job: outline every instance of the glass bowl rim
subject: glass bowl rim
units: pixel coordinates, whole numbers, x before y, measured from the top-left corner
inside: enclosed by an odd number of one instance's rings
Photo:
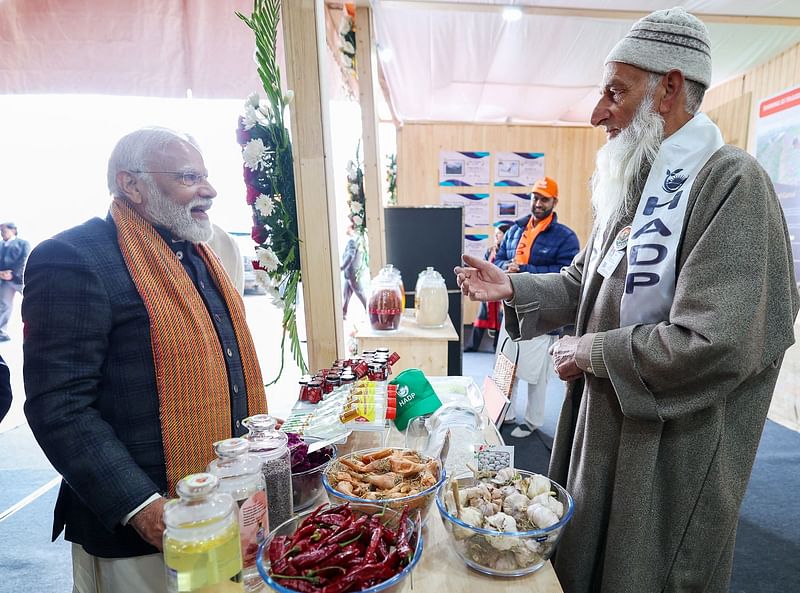
[[[480,527],[471,526],[453,515],[445,508],[442,498],[447,489],[442,488],[436,496],[436,504],[442,517],[447,519],[461,527],[479,534],[495,536],[532,537],[539,537],[547,535],[565,526],[572,516],[574,512],[574,500],[567,490],[553,480],[546,476],[542,476],[547,478],[551,483],[551,485],[555,485],[557,490],[565,494],[567,502],[567,508],[563,516],[557,523],[546,528],[524,531],[503,531],[491,530]],[[542,475],[535,472],[516,469],[515,471],[531,476],[536,475]],[[457,480],[466,477],[472,477],[472,474],[463,474],[453,478]]]
[[[360,590],[359,593],[377,593],[402,581],[416,566],[421,558],[424,547],[424,540],[422,527],[423,521],[409,512],[406,520],[410,522],[417,537],[412,559],[402,570],[388,579],[369,588]],[[257,569],[263,581],[269,586],[280,593],[298,593],[295,589],[289,588],[272,579],[264,565],[264,554],[268,545],[275,536],[275,533],[289,523],[294,522],[298,524],[310,514],[316,511],[314,507],[288,519],[273,529],[259,546],[256,558]],[[388,511],[400,516],[401,511],[368,501],[360,502],[356,504],[366,507],[372,507],[383,512]],[[337,506],[330,503],[324,503],[332,507]]]
[[[446,478],[446,471],[440,459],[428,456],[423,456],[437,461],[440,471],[440,476],[436,483],[426,489],[415,494],[402,497],[394,498],[368,499],[350,496],[335,489],[328,480],[327,471],[324,471],[322,475],[322,482],[326,492],[346,501],[359,504],[363,503],[384,506],[388,504],[393,505],[421,498],[432,493],[435,495],[437,490],[440,488]],[[355,451],[345,455],[337,457],[338,460],[344,457],[350,458],[358,454],[364,454],[369,452],[380,451],[385,449],[406,450],[412,450],[405,447],[379,447]]]

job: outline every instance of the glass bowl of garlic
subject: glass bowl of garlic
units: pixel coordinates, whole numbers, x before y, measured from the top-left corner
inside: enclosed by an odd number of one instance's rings
[[[574,513],[574,502],[570,494],[560,485],[544,476],[518,469],[507,468],[496,472],[462,475],[447,482],[437,493],[436,503],[445,528],[459,557],[470,567],[480,572],[495,576],[514,577],[531,573],[541,568],[552,555],[564,528]]]

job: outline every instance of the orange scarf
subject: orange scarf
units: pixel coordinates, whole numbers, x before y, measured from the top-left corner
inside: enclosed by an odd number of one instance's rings
[[[225,358],[215,329],[203,300],[178,258],[154,228],[122,200],[115,198],[111,206],[111,214],[117,228],[119,245],[128,270],[149,314],[151,341],[160,406],[160,417],[169,495],[174,496],[176,483],[188,474],[205,471],[206,464],[214,457],[212,442],[231,437],[231,405]],[[216,256],[205,244],[195,244],[227,306],[232,322],[244,371],[249,415],[267,412],[267,406],[263,382],[252,338],[246,324],[243,302]]]
[[[553,211],[545,218],[537,223],[532,214],[519,241],[515,255],[515,263],[522,265],[530,264],[530,255],[532,247],[537,236],[547,228],[551,223],[553,219]]]

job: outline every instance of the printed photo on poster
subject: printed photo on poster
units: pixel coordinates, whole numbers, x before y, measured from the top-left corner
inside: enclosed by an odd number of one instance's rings
[[[488,193],[474,194],[450,193],[442,193],[440,196],[440,201],[443,206],[461,206],[464,210],[464,222],[466,226],[488,226],[490,223],[490,202]]]
[[[519,160],[508,160],[498,159],[497,173],[499,178],[501,177],[505,179],[514,178],[519,178],[520,170]]]
[[[800,85],[763,100],[759,104],[757,123],[756,157],[771,178],[783,210],[789,232],[795,264],[795,275],[800,283]]]
[[[544,153],[538,152],[502,152],[495,155],[495,186],[516,187],[532,186],[536,180],[544,176]]]
[[[490,178],[490,152],[448,151],[441,151],[439,156],[440,186],[470,187],[483,186],[488,186]]]
[[[529,193],[494,193],[495,201],[494,224],[509,223],[530,213],[531,202]]]

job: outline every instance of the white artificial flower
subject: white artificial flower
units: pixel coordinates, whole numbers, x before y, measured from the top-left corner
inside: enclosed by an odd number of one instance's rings
[[[350,206],[351,206],[351,211],[354,213],[358,213],[362,211],[362,206],[361,202],[353,201]]]
[[[271,286],[271,280],[269,275],[266,271],[258,268],[255,272],[255,278],[257,282],[261,285],[268,291],[270,290]]]
[[[277,307],[281,309],[285,308],[285,303],[283,298],[278,290],[273,286],[267,286],[266,289],[267,294],[271,299],[272,304]]]
[[[259,169],[266,170],[272,159],[272,153],[267,150],[261,139],[252,139],[246,144],[242,152],[243,158],[247,167],[254,171]]]
[[[247,98],[245,102],[245,110],[247,107],[258,108],[260,103],[260,98],[258,93],[252,92]]]
[[[355,54],[355,48],[351,42],[344,40],[343,39],[342,47],[342,51],[349,56]]]
[[[245,107],[243,121],[244,119],[244,129],[249,130],[258,124],[258,120],[255,107],[248,103]]]
[[[285,106],[287,106],[291,104],[293,100],[294,96],[294,91],[292,90],[287,90],[286,94],[283,95],[282,99]]]
[[[269,272],[273,272],[277,270],[278,266],[280,265],[280,261],[274,252],[269,248],[256,248],[256,253],[259,265],[263,269]]]
[[[346,168],[348,174],[348,178],[351,176],[356,174],[356,167],[355,163],[351,160],[350,159],[347,163]]]
[[[359,226],[363,223],[363,219],[361,216],[355,215],[352,218],[353,223],[357,226]]]
[[[351,183],[348,188],[350,193],[356,195],[360,194],[359,193],[359,187],[357,183]]]
[[[259,211],[263,217],[269,217],[274,210],[274,203],[270,197],[264,194],[260,194],[256,199],[255,206]]]

